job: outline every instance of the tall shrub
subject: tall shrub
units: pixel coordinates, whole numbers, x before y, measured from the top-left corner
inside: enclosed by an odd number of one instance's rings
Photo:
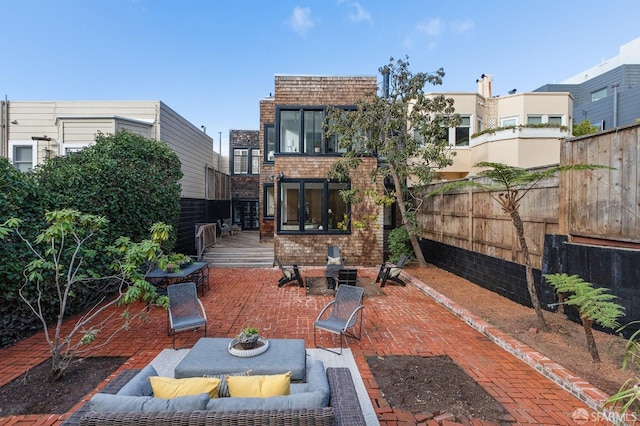
[[[30,332],[35,331],[37,324],[32,323],[30,311],[20,301],[18,295],[18,289],[22,279],[23,264],[18,263],[18,259],[24,259],[28,257],[28,248],[19,242],[11,241],[4,241],[0,246],[0,311],[0,348],[14,343],[17,338],[16,331],[23,330]],[[0,225],[12,217],[21,217],[25,226],[25,234],[31,239],[44,224],[43,212],[43,200],[36,181],[32,173],[23,173],[15,168],[4,158],[0,158]]]
[[[168,253],[175,244],[180,208],[180,188],[179,181],[182,177],[180,162],[177,156],[165,142],[145,138],[127,131],[121,131],[114,135],[97,134],[94,145],[75,153],[49,160],[37,173],[42,189],[51,199],[47,210],[74,209],[87,213],[106,217],[110,223],[105,234],[107,241],[113,241],[124,234],[136,242],[144,239],[153,223],[162,222],[170,225],[173,230],[162,248]]]

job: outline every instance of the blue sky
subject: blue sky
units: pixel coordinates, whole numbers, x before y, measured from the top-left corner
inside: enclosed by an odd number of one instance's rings
[[[318,0],[314,1],[118,0],[1,0],[3,21],[3,65],[0,69],[0,95],[10,100],[161,100],[198,127],[204,125],[217,144],[220,131],[224,153],[230,129],[259,129],[259,100],[273,92],[275,74],[332,75],[378,75],[378,68],[388,63],[388,59],[408,56],[412,72],[429,72],[445,68],[444,84],[428,91],[476,91],[476,80],[482,73],[494,75],[493,95],[501,95],[512,89],[529,92],[547,83],[559,82],[619,53],[619,46],[639,37],[640,0],[582,1],[503,1],[407,0],[385,1]]]

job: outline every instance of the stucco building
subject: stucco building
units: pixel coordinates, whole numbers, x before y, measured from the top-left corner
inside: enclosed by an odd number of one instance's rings
[[[473,166],[479,162],[496,162],[524,168],[535,167],[559,163],[561,140],[571,135],[573,112],[573,98],[569,92],[545,93],[532,92],[524,93],[510,93],[504,96],[493,96],[491,92],[491,75],[484,74],[477,80],[478,90],[474,93],[450,92],[443,94],[448,98],[453,98],[455,110],[461,117],[461,124],[449,130],[448,138],[451,151],[455,153],[453,164],[440,171],[444,179],[456,179],[476,174],[479,170]]]

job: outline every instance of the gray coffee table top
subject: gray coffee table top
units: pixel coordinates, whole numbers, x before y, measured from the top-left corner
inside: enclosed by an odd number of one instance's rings
[[[213,374],[222,374],[252,370],[254,375],[261,375],[280,374],[291,371],[291,381],[304,381],[306,369],[306,356],[305,343],[303,339],[269,339],[269,349],[262,354],[251,357],[237,357],[230,354],[227,348],[232,338],[201,338],[175,368],[175,378],[196,377]]]

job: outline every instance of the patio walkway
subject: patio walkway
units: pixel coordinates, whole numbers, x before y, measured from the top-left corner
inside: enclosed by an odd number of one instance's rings
[[[445,308],[431,297],[419,287],[430,290],[427,285],[412,278],[413,285],[384,287],[384,296],[366,297],[362,341],[348,340],[381,425],[416,424],[419,420],[407,412],[391,409],[378,388],[366,361],[366,356],[409,355],[429,356],[448,355],[495,398],[510,413],[504,420],[519,424],[575,425],[572,415],[576,409],[582,408],[588,413],[594,412],[584,403],[506,351]],[[257,326],[266,338],[304,338],[308,347],[313,347],[313,323],[319,311],[330,300],[330,296],[306,296],[305,290],[296,286],[276,287],[280,272],[276,269],[211,269],[210,289],[202,299],[209,317],[207,333],[208,337],[232,337],[246,324]],[[158,308],[151,308],[149,322],[134,322],[130,330],[119,334],[107,347],[96,352],[95,356],[126,356],[130,359],[121,368],[141,368],[152,360],[162,349],[171,348],[171,338],[166,335],[166,312]],[[9,348],[0,350],[0,386],[6,383],[48,358],[42,332]],[[0,417],[0,425],[55,425],[68,416],[64,415],[51,415]],[[202,333],[179,333],[175,346],[192,346]],[[320,332],[323,346],[337,346],[337,337]],[[302,268],[303,277],[323,275],[323,268]],[[377,271],[361,269],[362,276],[374,277]],[[528,355],[535,359],[538,355],[532,351]],[[82,400],[71,412],[80,407]]]

